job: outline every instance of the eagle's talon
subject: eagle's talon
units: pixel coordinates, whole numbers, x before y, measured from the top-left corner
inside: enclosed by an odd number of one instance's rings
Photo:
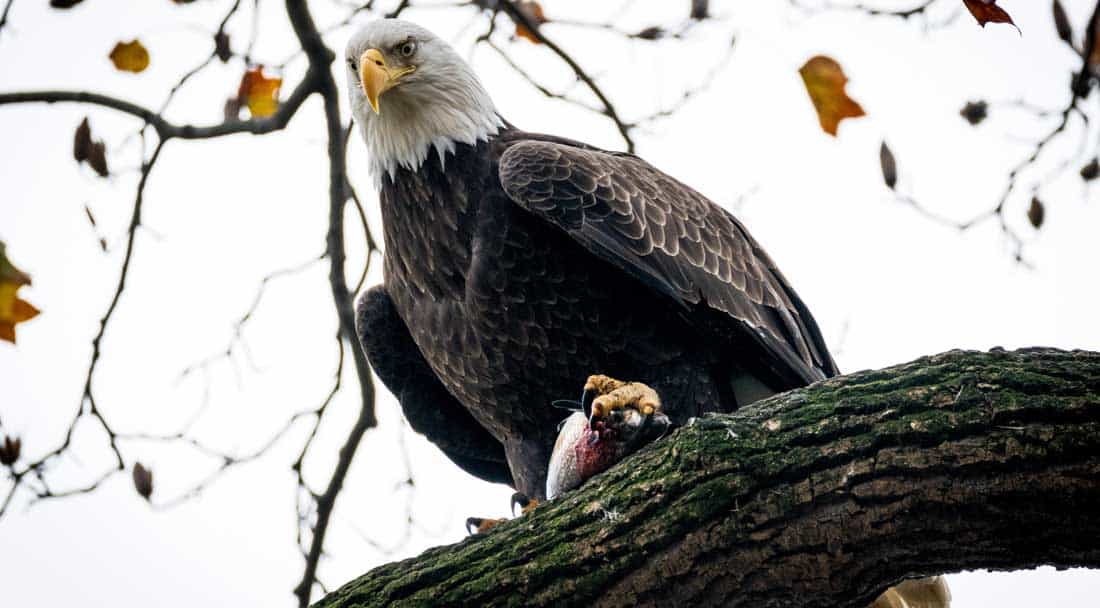
[[[468,534],[472,535],[485,533],[500,524],[509,520],[506,518],[487,518],[471,517],[466,519],[466,526]],[[539,501],[528,497],[524,494],[520,492],[515,492],[511,498],[511,511],[514,517],[520,517],[525,515],[538,506]],[[516,516],[516,506],[520,507],[519,514]]]
[[[583,407],[591,421],[608,417],[614,412],[628,408],[633,409],[647,418],[660,411],[660,400],[656,392],[647,385],[637,382],[625,382],[602,375],[592,375],[587,379],[582,400],[582,406],[586,405],[590,395],[596,395],[591,401],[591,409]]]
[[[508,520],[501,518],[485,518],[471,517],[466,519],[466,527],[469,535],[481,534]]]
[[[511,509],[514,516],[516,512],[516,506],[520,507],[519,517],[527,514],[536,507],[538,506],[539,502],[538,500],[530,498],[521,492],[515,492],[511,498]]]

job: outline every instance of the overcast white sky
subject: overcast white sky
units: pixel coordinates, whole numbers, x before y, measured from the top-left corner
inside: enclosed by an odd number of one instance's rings
[[[712,69],[735,32],[738,47],[707,93],[637,138],[641,155],[726,206],[751,191],[737,212],[811,306],[844,371],[880,367],[948,349],[1043,345],[1100,350],[1096,272],[1100,204],[1074,174],[1041,190],[1048,218],[1040,233],[1025,225],[1026,195],[1010,200],[1008,219],[1026,238],[1030,271],[1012,261],[1008,244],[992,222],[961,235],[930,222],[892,200],[878,173],[878,143],[888,140],[901,166],[900,188],[942,214],[962,220],[992,205],[1004,186],[1005,172],[1050,125],[1001,108],[977,130],[957,116],[966,99],[1017,100],[1055,108],[1066,103],[1068,73],[1078,60],[1055,38],[1047,1],[1002,0],[1025,34],[1002,25],[979,29],[968,17],[926,34],[919,23],[830,14],[809,18],[773,3],[714,2],[722,20],[703,26],[689,42],[652,46],[557,24],[546,30],[596,73],[628,119],[665,107]],[[209,403],[194,430],[201,439],[224,450],[247,452],[259,445],[289,414],[321,403],[336,361],[325,263],[272,283],[246,333],[253,361],[239,355],[180,382],[180,370],[225,348],[262,275],[321,254],[327,221],[326,164],[319,104],[313,100],[283,135],[169,143],[151,180],[129,286],[108,335],[95,387],[104,414],[122,431],[171,432],[191,417],[209,393]],[[266,458],[227,475],[199,497],[169,511],[151,511],[121,475],[90,496],[25,508],[26,498],[0,525],[0,577],[7,605],[168,606],[235,604],[289,606],[302,564],[294,544],[294,482],[289,468],[307,428],[301,425]],[[136,123],[120,114],[68,105],[0,107],[0,234],[10,257],[36,281],[21,293],[44,313],[19,329],[19,346],[0,345],[0,419],[32,456],[54,446],[78,402],[93,336],[117,278],[136,173],[132,170],[103,181],[71,161],[72,131],[85,114],[114,152]],[[157,107],[170,83],[208,52],[208,38],[229,2],[201,2],[184,7],[163,2],[86,3],[66,13],[18,0],[0,37],[0,91],[49,88],[96,90]],[[510,490],[473,480],[405,427],[390,395],[379,399],[380,426],[367,434],[335,514],[320,575],[332,589],[377,564],[461,538],[467,515],[505,515]],[[622,147],[609,122],[539,96],[484,47],[471,57],[502,112],[521,127]],[[1067,605],[1100,594],[1100,574],[1030,573],[956,575],[950,579],[957,607]],[[837,139],[822,134],[796,69],[817,52],[841,62],[868,117],[843,123]],[[155,470],[157,499],[168,499],[195,482],[216,464],[187,448],[133,444],[125,452]],[[173,120],[208,124],[219,120],[224,98],[236,91],[241,65],[214,66],[186,88],[168,114]],[[353,392],[338,396],[306,474],[320,488],[357,409]],[[89,425],[76,434],[78,449],[55,473],[75,484],[111,464],[99,432]],[[262,2],[255,56],[276,63],[295,48],[278,2]],[[406,13],[467,51],[479,30],[471,10],[433,9]],[[149,47],[153,64],[142,76],[116,73],[105,58],[115,42],[138,36]],[[522,42],[513,48],[516,59],[555,88],[569,86],[569,74],[541,48]],[[637,2],[622,25],[638,29],[682,13],[687,2]],[[547,16],[600,19],[589,1],[545,0]],[[364,192],[378,226],[361,141],[351,145],[351,176]],[[87,203],[112,249],[103,255],[83,213]],[[340,19],[337,5],[312,2],[320,24]],[[1077,145],[1071,138],[1042,161],[1039,176]],[[364,259],[361,238],[351,230],[350,276]],[[395,488],[406,475],[400,444],[406,445],[416,493]],[[238,47],[250,31],[247,12],[228,27]],[[133,147],[111,155],[114,169],[138,166]],[[1066,0],[1075,25],[1088,18],[1089,1]],[[340,50],[351,31],[343,29],[328,38]],[[285,73],[291,87],[301,75],[300,61]],[[377,549],[402,543],[393,556]],[[408,504],[416,526],[405,525]]]

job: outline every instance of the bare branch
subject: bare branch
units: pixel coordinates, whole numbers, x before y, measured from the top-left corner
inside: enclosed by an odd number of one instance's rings
[[[918,16],[925,15],[931,6],[936,4],[937,0],[926,0],[909,8],[901,9],[887,9],[861,3],[845,4],[825,1],[812,6],[808,5],[802,0],[788,0],[792,6],[805,12],[812,13],[824,11],[853,11],[876,17],[893,17],[903,19],[908,19]]]
[[[128,231],[127,245],[118,281],[112,298],[106,312],[100,321],[100,327],[92,342],[92,352],[78,409],[68,427],[61,444],[18,471],[11,469],[12,485],[0,509],[0,518],[4,515],[23,478],[30,472],[38,473],[48,462],[69,449],[76,426],[85,415],[94,417],[107,434],[109,446],[115,458],[115,468],[90,484],[73,490],[56,492],[46,489],[38,493],[37,499],[55,498],[93,491],[114,472],[124,470],[125,463],[117,442],[117,435],[100,410],[95,400],[93,389],[93,382],[97,364],[101,355],[101,344],[125,288],[134,251],[137,231],[141,224],[145,188],[150,174],[166,142],[162,139],[157,145],[148,161],[143,163]]]
[[[15,0],[7,0],[7,1],[2,12],[0,12],[0,29],[1,31],[8,22],[9,16],[10,11]]]
[[[240,133],[262,134],[282,130],[290,121],[306,98],[316,90],[317,75],[311,71],[302,80],[272,116],[260,119],[226,121],[220,124],[207,126],[179,125],[169,122],[158,113],[128,101],[92,92],[55,90],[0,93],[0,105],[19,103],[48,103],[67,102],[84,103],[109,108],[138,117],[153,127],[162,142],[173,138],[188,139],[205,139]]]
[[[311,71],[315,76],[317,90],[323,98],[329,161],[329,192],[330,206],[327,252],[330,263],[330,282],[342,339],[350,344],[359,383],[361,399],[360,415],[340,450],[338,460],[326,490],[316,501],[316,520],[302,579],[294,590],[301,608],[308,606],[331,515],[358,446],[365,432],[377,424],[374,408],[374,388],[369,366],[362,349],[358,348],[351,297],[346,284],[345,271],[345,250],[343,230],[343,210],[348,199],[344,132],[339,107],[339,91],[328,67],[336,55],[325,45],[306,5],[294,0],[287,0],[287,13],[296,35],[309,60]]]
[[[612,120],[620,134],[626,144],[628,152],[635,152],[635,143],[629,132],[630,128],[619,116],[615,107],[594,79],[583,69],[579,65],[572,56],[546,37],[537,24],[532,23],[524,12],[518,8],[512,0],[499,0],[498,7],[514,21],[522,26],[570,67],[577,79],[583,82],[587,87],[597,98],[603,106],[602,113]]]

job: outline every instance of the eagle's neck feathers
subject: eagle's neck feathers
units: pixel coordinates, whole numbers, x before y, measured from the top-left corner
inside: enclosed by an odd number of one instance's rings
[[[490,97],[469,68],[452,72],[451,77],[426,80],[417,87],[395,87],[381,99],[381,113],[375,114],[365,107],[360,113],[362,133],[370,153],[371,171],[377,183],[386,174],[392,179],[399,168],[417,172],[434,149],[441,167],[445,167],[448,153],[453,155],[458,144],[475,145],[498,133],[504,124]]]

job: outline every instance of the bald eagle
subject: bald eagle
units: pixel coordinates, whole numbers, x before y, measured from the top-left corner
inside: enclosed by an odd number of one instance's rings
[[[837,368],[808,309],[762,248],[730,213],[635,155],[608,151],[562,137],[521,131],[502,117],[474,72],[450,46],[422,27],[390,18],[369,23],[349,40],[346,52],[351,107],[369,152],[370,169],[379,190],[384,235],[383,284],[364,292],[357,304],[357,329],[363,348],[381,380],[397,397],[409,422],[466,472],[490,481],[507,483],[531,497],[544,497],[548,462],[562,414],[550,401],[573,394],[591,373],[641,381],[658,391],[673,424],[709,411],[729,411],[764,396],[836,375]]]

